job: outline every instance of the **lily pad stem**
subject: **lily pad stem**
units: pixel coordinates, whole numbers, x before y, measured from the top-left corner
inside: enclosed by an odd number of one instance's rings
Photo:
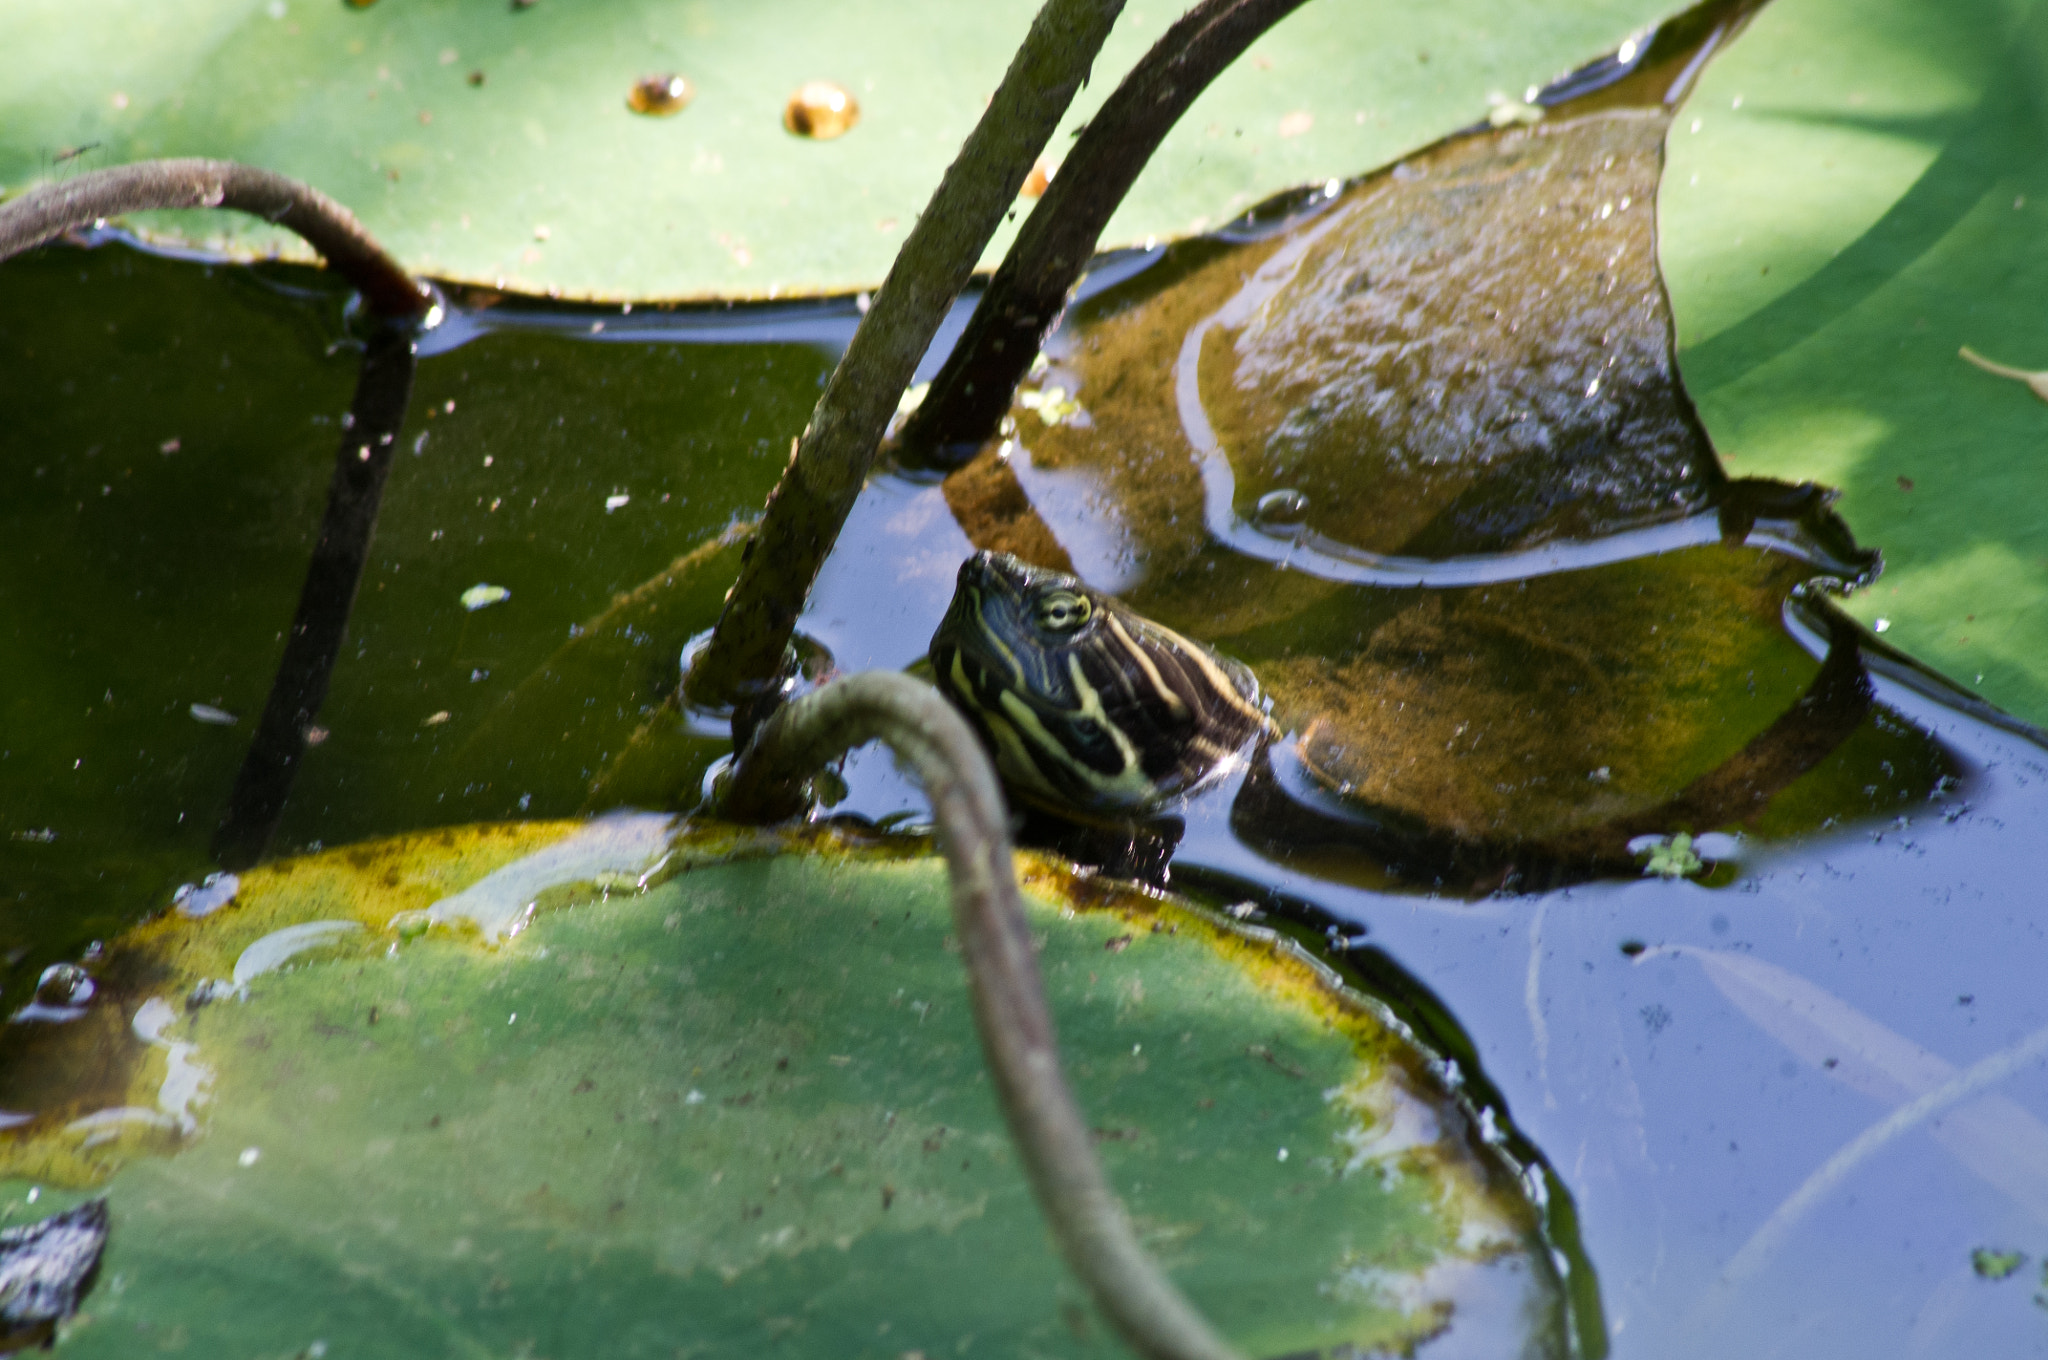
[[[310,186],[272,172],[232,162],[194,158],[147,161],[86,174],[38,187],[0,206],[0,261],[80,227],[128,213],[162,209],[225,208],[259,217],[297,233],[360,293],[369,307],[381,317],[398,318],[423,315],[433,303],[431,293],[392,259],[346,208]]]
[[[825,389],[767,506],[760,531],[746,548],[740,572],[710,641],[683,681],[687,698],[700,705],[730,705],[774,682],[802,605],[867,476],[880,441],[924,352],[1082,83],[1125,0],[1046,0],[986,110],[915,224]]]
[[[938,844],[948,864],[955,922],[969,976],[974,1016],[998,1096],[1034,1190],[1063,1256],[1101,1311],[1136,1352],[1153,1360],[1228,1360],[1236,1354],[1185,1299],[1144,1251],[1095,1156],[1091,1136],[1061,1072],[1056,1041],[1016,880],[1006,806],[992,765],[965,719],[930,685],[899,672],[870,671],[835,681],[779,709],[756,728],[721,797],[720,814],[744,820],[772,820],[799,814],[807,805],[803,782],[839,754],[873,739],[884,741],[919,780],[934,810]]]
[[[1306,0],[1203,0],[1172,25],[1127,75],[1085,129],[1030,215],[980,300],[961,338],[902,433],[903,447],[944,464],[962,463],[993,433],[1045,335],[1057,318],[1109,221],[1162,141],[1188,107],[1237,56]]]

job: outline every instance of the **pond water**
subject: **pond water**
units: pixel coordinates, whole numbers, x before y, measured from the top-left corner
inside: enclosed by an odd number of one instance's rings
[[[1813,690],[1830,650],[1861,657],[1872,700],[1820,758],[1780,781],[1700,881],[1459,851],[1439,867],[1392,832],[1345,839],[1359,815],[1281,746],[1189,802],[1167,872],[1174,886],[1268,911],[1408,1017],[1515,1142],[1548,1166],[1553,1234],[1572,1265],[1584,1349],[1626,1356],[2048,1354],[2048,990],[2048,938],[2030,900],[2048,870],[2048,749],[2039,735],[1842,625],[1821,596],[1779,592],[1752,633],[1675,637],[1626,652],[1635,687],[1587,694],[1590,718],[1550,696],[1486,720],[1503,741],[1525,726],[1645,727],[1692,703],[1737,714],[1666,761],[1687,778],[1716,769]],[[593,310],[467,297],[426,347],[347,641],[272,852],[477,821],[582,815],[622,805],[687,807],[723,743],[664,712],[684,642],[713,622],[738,558],[727,529],[757,512],[860,312],[853,299],[797,307]],[[13,261],[0,276],[0,479],[0,896],[1,1000],[14,1011],[45,969],[165,909],[175,888],[213,869],[208,846],[271,679],[319,516],[360,349],[338,288],[307,270],[222,268],[104,243]],[[1151,592],[1149,608],[1269,673],[1417,607],[1476,611],[1488,586],[1522,589],[1516,572],[1426,587],[1356,580],[1292,613],[1200,629],[1190,572],[1270,600],[1320,585],[1279,556],[1214,535],[1170,574],[1104,476],[1025,448],[1011,466],[1081,576],[1109,590]],[[914,665],[951,596],[955,569],[987,536],[934,472],[892,469],[872,479],[799,627],[841,671]],[[1623,550],[1577,563],[1521,648],[1633,589],[1712,591],[1740,563],[1792,560],[1713,536],[1654,558]],[[848,760],[842,816],[922,819],[922,796],[872,749]],[[1157,251],[1115,258],[1093,278],[1106,317],[1187,264]],[[1972,1269],[1976,1248],[2026,1253],[2020,1272],[1995,1282]],[[1424,1354],[1504,1353],[1455,1327]],[[1299,819],[1251,816],[1274,791]],[[463,596],[481,584],[510,593],[471,609]],[[1724,675],[1716,643],[1748,658]]]

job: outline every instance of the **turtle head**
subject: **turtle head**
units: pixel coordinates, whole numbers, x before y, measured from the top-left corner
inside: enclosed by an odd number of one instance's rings
[[[937,685],[977,724],[1011,790],[1055,811],[1070,813],[1142,813],[1197,784],[1266,724],[1250,673],[1065,574],[1032,566],[1006,554],[980,552],[961,566],[954,598],[929,647]]]

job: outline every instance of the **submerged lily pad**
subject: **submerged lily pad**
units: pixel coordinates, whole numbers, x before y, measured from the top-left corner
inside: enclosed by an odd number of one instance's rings
[[[175,154],[234,158],[300,177],[345,203],[413,270],[485,285],[587,298],[775,297],[874,286],[993,91],[1038,6],[1035,0],[876,5],[770,2],[723,8],[686,0],[591,7],[560,0],[521,5],[412,0],[357,6],[334,0],[193,0],[170,9],[129,0],[12,0],[0,18],[0,183],[11,189],[84,166]],[[1200,230],[1283,188],[1369,165],[1484,110],[1488,93],[1520,94],[1660,15],[1658,0],[1547,4],[1506,14],[1482,0],[1417,7],[1306,6],[1261,42],[1187,114],[1109,230],[1116,244]],[[1183,6],[1128,7],[1047,156],[1056,168],[1076,130]],[[785,101],[813,80],[836,81],[859,99],[861,119],[847,135],[819,143],[784,130]],[[219,214],[151,218],[151,231],[217,248],[303,254],[292,240]],[[672,117],[646,117],[627,106],[639,80],[680,74],[695,93]]]
[[[66,1353],[127,1355],[141,1338],[175,1338],[211,1353],[296,1353],[317,1341],[367,1354],[564,1353],[602,1341],[606,1355],[665,1355],[696,1348],[839,1355],[983,1347],[1075,1354],[1117,1352],[1053,1257],[986,1084],[937,861],[815,841],[809,856],[765,833],[700,826],[669,850],[669,882],[643,892],[633,871],[663,851],[667,821],[643,817],[468,830],[358,847],[252,870],[236,903],[198,923],[170,917],[112,945],[87,1019],[8,1026],[7,1103],[44,1112],[0,1141],[8,1173],[103,1185],[114,1223],[104,1286],[62,1338]],[[1175,1278],[1248,1354],[1403,1350],[1451,1325],[1507,1350],[1563,1353],[1557,1274],[1511,1165],[1473,1134],[1468,1110],[1382,1012],[1277,937],[1166,899],[1084,882],[1036,863],[1032,912],[1065,1056],[1115,1185]],[[73,1092],[19,1086],[43,1052],[69,1052]]]
[[[1844,607],[1913,655],[2033,723],[2048,721],[2048,525],[2038,511],[2047,472],[2040,455],[2048,411],[2023,385],[1989,376],[1957,357],[1963,345],[2024,370],[2048,368],[2039,322],[2048,279],[2039,248],[2041,214],[2048,211],[2048,144],[2036,95],[2048,38],[2048,16],[2004,6],[1932,7],[1904,1],[1778,0],[1706,75],[1672,142],[1660,216],[1662,259],[1679,325],[1681,370],[1732,471],[1823,481],[1842,489],[1841,510],[1861,539],[1883,549],[1886,574]]]
[[[1814,487],[1726,476],[1677,379],[1670,317],[1656,269],[1652,223],[1671,84],[1656,79],[1647,104],[1629,106],[1626,84],[1553,105],[1540,121],[1461,135],[1298,209],[1285,223],[1173,247],[1158,265],[1072,309],[993,447],[947,480],[947,502],[970,540],[1086,577],[1175,629],[1214,643],[1255,670],[1290,740],[1254,773],[1232,825],[1279,854],[1312,843],[1370,845],[1409,877],[1548,860],[1634,873],[1628,838],[1745,825],[1782,830],[1922,796],[1950,764],[1924,737],[1899,740],[1871,715],[1849,642],[1835,670],[1821,665],[1781,622],[1788,603],[1810,580],[1854,581],[1872,564]],[[1837,797],[1802,803],[1809,820],[1767,815],[1771,800],[1807,778],[1825,779]],[[1085,410],[1086,420],[1034,418],[1054,386]],[[1841,748],[1889,747],[1876,780],[1848,779],[1871,764]],[[1336,802],[1309,827],[1295,805]]]

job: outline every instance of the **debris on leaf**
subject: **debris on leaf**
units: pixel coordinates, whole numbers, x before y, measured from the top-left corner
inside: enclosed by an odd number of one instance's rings
[[[1017,402],[1021,406],[1036,413],[1046,426],[1056,426],[1082,413],[1082,408],[1063,387],[1053,385],[1037,391],[1025,390],[1018,393]]]
[[[495,585],[481,583],[464,591],[459,599],[466,610],[473,612],[509,599],[511,595],[509,589]]]
[[[0,1231],[0,1350],[8,1353],[36,1345],[48,1345],[57,1323],[71,1316],[93,1281],[108,1237],[107,1201],[101,1197],[35,1223]]]
[[[2013,1274],[2025,1263],[2026,1257],[2024,1253],[2015,1250],[2007,1251],[1980,1247],[1971,1251],[1971,1264],[1976,1274],[1984,1279],[1996,1281],[2005,1279]]]
[[[1694,841],[1690,833],[1680,832],[1668,838],[1647,838],[1651,843],[1645,846],[1639,840],[1630,846],[1638,855],[1647,852],[1648,857],[1643,870],[1645,876],[1657,876],[1669,879],[1688,877],[1705,869],[1705,862],[1694,851]]]
[[[193,719],[203,724],[223,726],[234,726],[238,721],[237,715],[212,705],[196,702],[189,705],[188,712]]]
[[[1960,348],[1959,357],[1983,371],[1995,376],[2024,383],[2037,398],[2048,402],[2048,371],[2028,371],[2001,364],[1983,357],[1966,345]]]

